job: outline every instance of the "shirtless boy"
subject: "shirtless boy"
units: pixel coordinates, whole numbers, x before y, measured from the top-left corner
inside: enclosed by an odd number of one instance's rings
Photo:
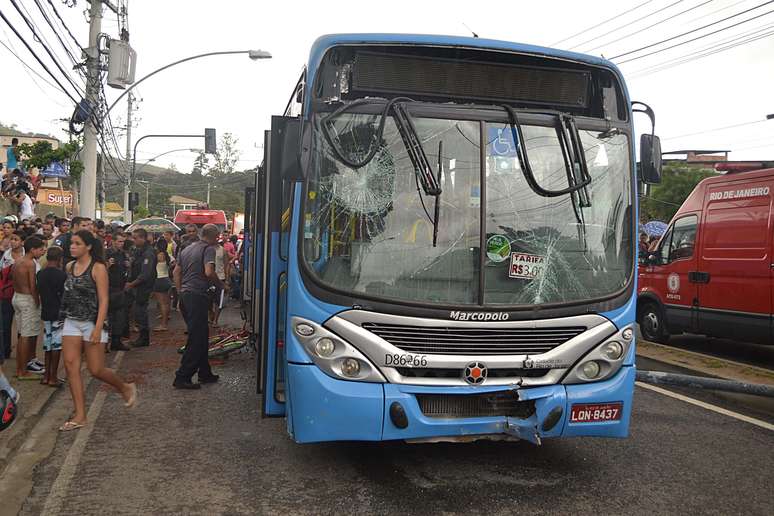
[[[17,375],[21,379],[31,376],[23,367],[34,354],[36,342],[42,328],[40,301],[36,283],[37,264],[36,259],[40,258],[46,250],[44,242],[38,236],[30,236],[24,242],[25,256],[14,264],[13,277],[14,295],[12,301],[19,332],[21,337],[18,344],[17,363]]]

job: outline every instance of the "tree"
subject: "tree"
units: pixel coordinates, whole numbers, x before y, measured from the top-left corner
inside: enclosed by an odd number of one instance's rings
[[[659,220],[667,222],[671,219],[685,200],[701,180],[717,175],[714,171],[707,169],[700,169],[684,166],[664,165],[661,184],[652,186],[649,196],[641,199],[640,208],[640,216],[642,221]]]
[[[214,177],[234,173],[241,153],[236,147],[238,140],[230,133],[224,133],[219,142],[216,154],[214,156],[215,162],[210,172]]]
[[[54,150],[50,142],[46,140],[40,140],[32,144],[19,144],[18,150],[22,157],[23,162],[27,168],[35,168],[42,170],[49,166],[53,161],[58,161],[69,165],[70,180],[78,181],[84,168],[82,163],[74,157],[78,151],[79,147],[78,142],[72,142],[61,145],[58,149]]]
[[[134,212],[134,216],[136,219],[147,218],[150,214],[149,210],[148,210],[143,206],[139,206],[135,208]]]
[[[199,178],[208,171],[209,165],[208,156],[202,150],[197,156],[194,162],[192,170],[192,176]]]

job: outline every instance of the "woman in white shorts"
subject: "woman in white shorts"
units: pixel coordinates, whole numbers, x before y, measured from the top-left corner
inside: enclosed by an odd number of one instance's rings
[[[105,344],[108,338],[107,332],[104,328],[108,311],[108,277],[103,255],[102,243],[88,231],[80,230],[71,237],[70,253],[75,260],[66,266],[67,278],[65,282],[60,315],[64,317],[64,324],[62,334],[62,351],[70,389],[75,408],[74,415],[60,427],[60,431],[68,431],[83,427],[87,422],[86,417],[84,387],[80,371],[82,351],[85,349],[87,365],[92,376],[114,387],[124,398],[126,407],[134,407],[137,397],[137,389],[134,383],[127,383],[111,369],[105,367]]]

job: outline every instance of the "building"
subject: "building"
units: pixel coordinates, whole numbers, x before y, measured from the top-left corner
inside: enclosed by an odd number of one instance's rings
[[[762,160],[729,160],[728,157],[729,150],[680,150],[662,153],[663,163],[665,164],[683,166],[713,170],[718,173],[741,172],[749,170],[756,170],[774,167],[774,162]]]
[[[172,205],[172,212],[174,213],[178,210],[185,210],[196,209],[204,204],[203,201],[192,199],[177,195],[173,195],[167,201]]]
[[[53,150],[59,148],[60,142],[55,138],[49,135],[33,133],[25,133],[4,127],[0,129],[0,144],[2,147],[2,152],[0,152],[0,163],[2,163],[4,169],[7,162],[6,152],[7,148],[11,146],[13,138],[18,138],[20,144],[33,144],[39,141],[48,141],[51,143]]]
[[[110,222],[115,220],[119,220],[123,221],[124,217],[123,207],[119,204],[115,202],[104,202],[104,213],[101,213],[99,218],[107,222]]]
[[[664,164],[670,164],[691,166],[699,168],[705,168],[712,169],[716,164],[727,162],[730,150],[707,150],[690,149],[686,150],[679,150],[661,153]]]

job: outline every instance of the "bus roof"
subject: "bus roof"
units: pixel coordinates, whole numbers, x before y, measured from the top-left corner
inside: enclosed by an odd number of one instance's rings
[[[458,36],[384,33],[354,33],[350,34],[331,34],[320,36],[312,45],[307,70],[308,81],[316,76],[318,68],[326,52],[332,47],[344,45],[398,45],[452,47],[498,51],[527,54],[571,61],[608,69],[617,75],[624,91],[625,98],[629,98],[623,75],[614,63],[601,57],[546,47],[499,40]]]

